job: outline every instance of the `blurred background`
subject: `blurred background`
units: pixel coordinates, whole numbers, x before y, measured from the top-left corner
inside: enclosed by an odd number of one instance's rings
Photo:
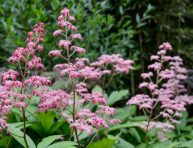
[[[77,20],[78,31],[83,35],[84,41],[78,44],[87,50],[86,56],[92,61],[96,60],[99,55],[106,54],[111,54],[120,53],[125,57],[135,61],[135,70],[127,75],[125,75],[115,79],[112,83],[110,88],[117,89],[129,88],[131,96],[138,91],[137,87],[141,79],[139,73],[146,71],[146,67],[149,63],[150,55],[156,53],[159,45],[163,42],[170,42],[175,50],[171,53],[180,55],[184,60],[185,66],[190,70],[193,66],[193,2],[190,0],[112,0],[33,0],[0,0],[0,69],[14,67],[8,64],[7,59],[12,53],[17,46],[25,46],[25,39],[27,35],[27,32],[31,30],[34,24],[40,21],[44,22],[46,25],[45,49],[41,56],[45,65],[47,70],[51,72],[53,65],[61,61],[48,57],[47,55],[50,50],[57,48],[57,42],[52,35],[53,31],[57,29],[57,17],[62,8],[67,7],[72,11],[71,14],[75,16]],[[193,86],[193,82],[187,85]],[[192,81],[192,77],[188,82],[188,83]]]

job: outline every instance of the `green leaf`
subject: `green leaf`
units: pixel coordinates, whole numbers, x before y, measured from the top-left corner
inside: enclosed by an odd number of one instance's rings
[[[110,106],[117,102],[118,101],[122,100],[123,97],[127,95],[128,95],[128,90],[121,90],[119,91],[115,91],[110,94],[108,101],[108,105]]]
[[[54,124],[55,125],[51,127],[50,132],[52,133],[56,131],[62,126],[63,126],[66,121],[64,120],[60,120],[58,121]],[[65,126],[69,126],[67,125],[65,124]]]
[[[25,147],[25,142],[23,137],[24,135],[24,133],[20,130],[10,125],[7,130],[11,133],[12,133],[12,135],[14,138],[16,140],[23,146]],[[26,135],[27,139],[27,142],[29,146],[29,148],[36,148],[36,146],[32,140],[28,135]]]
[[[142,137],[141,138],[139,131],[138,133],[137,129],[133,128],[131,128],[130,127],[129,132],[133,137],[135,137],[136,140],[140,143],[141,143]]]
[[[15,128],[19,129],[23,129],[23,122],[19,122],[15,123],[9,123],[9,125],[11,125]],[[26,127],[28,127],[32,125],[31,123],[26,122]]]
[[[120,130],[124,128],[129,128],[138,126],[136,125],[140,123],[138,122],[130,122],[120,125],[116,125],[110,128],[108,132],[111,132],[116,130]]]
[[[126,120],[129,116],[131,116],[135,114],[137,109],[136,106],[126,106],[128,107],[116,108],[116,113],[114,117],[115,118],[120,119],[122,121]]]
[[[140,18],[139,14],[136,14],[136,20],[137,24],[140,24]]]
[[[48,148],[76,148],[75,145],[76,147],[77,143],[70,141],[65,141],[61,142],[55,143],[47,147]]]
[[[179,145],[179,142],[173,142],[167,141],[169,142],[162,142],[156,143],[151,146],[154,148],[161,148],[166,147],[167,144],[167,148],[172,148],[180,146],[181,148],[181,145]]]
[[[99,86],[97,85],[92,89],[92,93],[94,91],[99,91],[97,92],[103,93],[103,89]]]
[[[116,141],[116,139],[112,139],[104,138],[96,142],[91,143],[88,147],[89,148],[113,148],[114,145]]]
[[[117,145],[116,143],[116,148],[134,148],[134,146],[123,139],[121,138],[119,138],[118,141]]]
[[[3,135],[0,139],[0,147],[3,148],[8,144],[11,137],[9,136],[7,136]]]
[[[62,138],[62,135],[52,135],[54,136],[50,136],[43,139],[37,146],[37,148],[47,148],[47,146],[48,146],[56,140]]]
[[[47,133],[48,131],[48,134],[51,127],[53,123],[54,125],[54,119],[56,116],[55,112],[53,111],[49,111],[46,113],[39,113],[37,116],[37,117],[41,123],[43,127],[45,132]]]
[[[183,141],[179,143],[181,144],[177,145],[181,147],[185,147],[192,148],[193,146],[193,140],[189,140],[191,141]]]

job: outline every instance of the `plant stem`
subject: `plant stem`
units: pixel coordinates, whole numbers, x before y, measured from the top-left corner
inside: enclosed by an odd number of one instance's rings
[[[23,122],[23,132],[24,132],[23,136],[26,147],[27,148],[29,148],[27,141],[27,137],[26,134],[27,136],[26,131],[26,116],[25,112],[26,110],[23,106],[22,110]],[[24,86],[25,88],[24,83],[25,79],[27,75],[27,64],[25,63],[24,71],[22,71],[21,66],[19,61],[19,67],[22,74],[22,83],[21,92],[19,93],[23,94],[24,92]],[[27,60],[29,59],[29,55],[28,53]]]
[[[73,93],[73,109],[72,114],[73,118],[73,122],[75,122],[76,118],[75,116],[76,112],[76,103],[75,92],[75,88],[73,80],[71,76],[69,74],[69,77],[71,85],[71,90]],[[81,148],[80,141],[78,136],[77,129],[74,128],[75,135],[78,145],[79,148]],[[68,48],[67,51],[67,58],[69,68],[70,66],[70,58],[72,54],[70,56],[70,53],[68,52],[70,52]],[[66,27],[66,32],[65,36],[66,40],[68,40],[68,36],[67,29]]]
[[[76,110],[76,105],[75,92],[74,84],[72,79],[70,79],[71,81],[71,85],[73,92],[73,113],[72,111],[73,115],[73,120],[75,123],[75,120],[76,116],[75,118]],[[78,135],[77,131],[74,127],[75,137],[76,137],[79,148],[81,148],[81,147]]]
[[[88,147],[95,138],[97,136],[98,132],[97,131],[90,141],[86,147],[87,148],[88,148]]]
[[[23,123],[24,127],[24,130],[23,128],[24,134],[24,140],[26,147],[27,148],[29,148],[27,141],[26,130],[26,119],[25,110],[26,109],[22,108],[23,117],[23,121],[24,125]]]

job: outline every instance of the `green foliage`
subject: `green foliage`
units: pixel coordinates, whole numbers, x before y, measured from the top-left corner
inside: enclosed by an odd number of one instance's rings
[[[57,140],[62,139],[62,135],[52,135],[54,136],[50,136],[43,139],[37,146],[37,148],[49,148],[47,147],[52,148],[61,148],[65,146],[67,148],[71,147],[70,148],[75,146],[76,144],[75,142],[67,141],[59,142],[52,144],[53,142]]]
[[[23,132],[17,128],[16,128],[13,126],[9,126],[7,130],[11,133],[12,133],[13,138],[18,141],[21,145],[25,147],[25,144],[23,136]],[[36,146],[31,138],[27,135],[27,142],[30,148],[36,148]]]
[[[67,136],[70,132],[68,125],[64,120],[60,119],[58,119],[57,113],[53,111],[49,111],[46,113],[40,113],[36,114],[36,119],[30,128],[31,128],[38,133],[41,137],[45,137],[46,135],[50,135],[56,132],[58,132],[59,128],[61,130],[60,128],[62,128],[63,131],[62,134],[65,130],[65,134],[67,134]]]
[[[110,106],[117,102],[118,101],[122,100],[124,96],[128,95],[128,90],[122,90],[118,91],[113,91],[110,95],[108,101],[108,105]]]
[[[64,142],[59,142],[51,145],[46,148],[77,148],[74,146],[78,145],[74,142],[70,141],[62,141]]]
[[[104,139],[99,140],[96,142],[91,143],[88,148],[100,148],[98,147],[103,148],[112,148],[116,141],[116,139],[102,138]]]
[[[133,145],[121,138],[118,138],[118,142],[116,144],[116,148],[134,148],[134,145]]]
[[[124,107],[116,108],[116,111],[115,118],[120,119],[122,121],[124,121],[130,117],[136,114],[136,109],[137,111],[136,106],[126,106],[128,107]]]

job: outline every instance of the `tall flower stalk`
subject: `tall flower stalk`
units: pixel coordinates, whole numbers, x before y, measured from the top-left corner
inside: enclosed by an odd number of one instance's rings
[[[152,129],[152,128],[156,128],[160,130],[164,133],[168,132],[170,129],[174,129],[174,124],[179,124],[178,118],[181,116],[182,112],[186,110],[185,106],[193,103],[193,96],[184,95],[187,91],[181,83],[182,80],[186,79],[187,70],[183,67],[183,63],[181,58],[177,56],[172,57],[166,55],[167,52],[172,50],[172,46],[168,43],[164,43],[158,48],[160,49],[157,53],[157,55],[151,55],[151,59],[154,63],[149,65],[148,68],[149,72],[140,74],[144,81],[139,86],[139,88],[147,89],[149,93],[145,94],[139,94],[131,98],[127,103],[128,106],[134,104],[138,106],[144,113],[147,119],[147,121],[139,125],[146,131],[146,141],[147,139],[148,131]],[[165,136],[160,138],[166,138]]]
[[[59,40],[58,46],[61,50],[53,50],[49,52],[49,56],[53,56],[62,58],[66,62],[62,64],[58,64],[54,66],[54,70],[59,71],[62,77],[68,76],[71,87],[71,91],[67,92],[63,90],[55,90],[47,92],[47,96],[55,92],[60,92],[53,98],[50,97],[51,100],[45,99],[44,95],[40,95],[41,104],[40,102],[39,107],[40,111],[45,111],[52,108],[59,110],[62,117],[66,118],[72,129],[71,135],[74,131],[75,138],[80,148],[81,146],[79,136],[84,132],[91,134],[97,130],[104,128],[108,128],[109,124],[113,125],[121,122],[117,119],[112,119],[112,117],[115,113],[115,108],[110,107],[107,105],[107,101],[105,97],[99,91],[90,92],[87,84],[90,80],[95,81],[101,80],[103,76],[107,74],[118,73],[128,73],[133,67],[133,61],[129,60],[125,60],[119,55],[104,55],[99,58],[97,62],[90,63],[88,59],[84,58],[71,58],[77,55],[85,54],[86,50],[73,44],[75,40],[83,40],[82,35],[76,32],[76,27],[71,23],[75,22],[75,18],[70,15],[70,9],[64,8],[61,12],[58,18],[58,25],[60,29],[57,30],[52,34],[56,37],[65,38]],[[91,111],[94,106],[98,106],[97,107],[96,111]],[[89,105],[85,108],[84,106],[85,104]],[[111,68],[107,70],[107,66]],[[63,93],[63,97],[59,95]]]
[[[41,86],[50,84],[51,82],[44,77],[36,76],[28,76],[29,72],[32,70],[44,69],[44,65],[41,62],[41,58],[36,55],[37,53],[42,51],[44,47],[40,44],[44,42],[44,23],[40,22],[39,24],[34,25],[34,27],[33,31],[29,32],[26,41],[26,47],[19,47],[14,51],[12,55],[8,60],[11,63],[18,64],[18,66],[20,70],[21,78],[21,82],[19,79],[19,74],[18,72],[13,70],[9,70],[2,75],[1,98],[1,107],[0,107],[2,112],[1,116],[6,116],[6,114],[9,114],[11,109],[14,108],[18,109],[22,114],[23,122],[23,136],[25,144],[25,147],[29,148],[29,144],[27,142],[27,132],[26,127],[27,119],[26,114],[27,108],[33,95],[37,90]],[[4,121],[4,123],[3,127],[7,127],[8,125],[5,120]],[[1,117],[1,119],[4,119],[7,117]],[[29,94],[29,90],[33,90],[30,92]]]

